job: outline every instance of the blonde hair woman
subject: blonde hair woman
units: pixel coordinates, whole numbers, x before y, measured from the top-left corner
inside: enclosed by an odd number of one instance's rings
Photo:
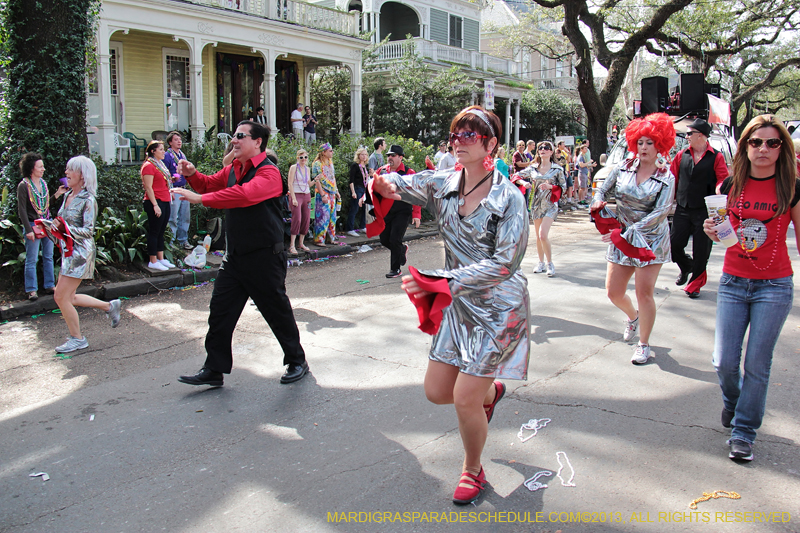
[[[298,247],[304,251],[310,251],[308,247],[304,245],[304,239],[309,228],[310,212],[309,208],[310,200],[311,171],[307,165],[308,153],[305,149],[299,149],[296,155],[296,164],[291,165],[288,174],[288,192],[290,199],[292,216],[291,221],[291,229],[290,246],[288,252],[295,255],[298,253],[295,247],[295,239],[298,239]]]

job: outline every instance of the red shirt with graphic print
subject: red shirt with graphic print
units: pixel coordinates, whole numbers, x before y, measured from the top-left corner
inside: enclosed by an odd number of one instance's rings
[[[790,209],[779,216],[772,218],[777,209],[777,198],[774,176],[767,178],[749,178],[745,186],[742,199],[737,199],[728,211],[729,218],[740,242],[726,250],[723,267],[723,272],[734,276],[751,279],[774,279],[791,276],[793,272],[786,242],[788,226],[791,221]],[[800,199],[800,180],[797,180],[791,207],[795,206]],[[731,187],[731,179],[727,178],[723,183],[720,190],[721,194],[727,194]]]

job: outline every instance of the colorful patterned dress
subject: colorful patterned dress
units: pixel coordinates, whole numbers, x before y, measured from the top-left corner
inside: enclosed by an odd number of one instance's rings
[[[327,195],[327,200],[317,191],[315,198],[314,242],[318,244],[324,244],[328,234],[331,243],[335,242],[335,231],[337,215],[336,208],[336,197],[337,187],[334,172],[334,168],[332,163],[323,166],[319,161],[315,161],[312,166],[312,176],[316,177],[322,175],[318,181],[320,187]]]

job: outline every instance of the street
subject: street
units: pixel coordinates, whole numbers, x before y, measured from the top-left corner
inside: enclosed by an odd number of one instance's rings
[[[80,309],[81,325],[90,348],[63,360],[52,351],[68,331],[56,313],[0,324],[0,532],[275,531],[283,532],[468,531],[533,532],[800,532],[800,389],[800,306],[794,305],[775,350],[765,419],[754,447],[755,459],[746,465],[728,460],[727,431],[720,424],[721,397],[712,363],[716,293],[724,249],[714,245],[705,286],[698,300],[690,300],[674,282],[679,270],[673,263],[663,266],[656,288],[658,313],[651,343],[656,358],[641,367],[630,364],[634,346],[622,342],[623,316],[605,297],[605,246],[583,210],[560,215],[551,232],[556,278],[532,273],[537,261],[533,228],[523,268],[530,288],[532,337],[528,382],[506,381],[508,391],[492,420],[483,459],[490,487],[475,506],[457,507],[450,500],[461,470],[463,452],[454,408],[428,403],[422,387],[431,337],[419,331],[416,311],[400,288],[401,279],[386,279],[390,253],[385,249],[290,267],[286,283],[312,373],[295,384],[281,386],[282,352],[254,305],[247,304],[234,337],[234,367],[221,389],[196,388],[178,383],[176,377],[200,370],[212,285],[124,300],[121,326],[112,330],[103,312]],[[411,241],[409,263],[419,268],[442,267],[444,254],[440,238]],[[742,499],[718,498],[689,507],[691,501],[717,490],[738,492]],[[523,483],[544,470],[538,481],[548,487],[532,492]],[[796,273],[800,262],[792,237],[788,247]],[[519,430],[532,419],[537,430]],[[28,475],[45,471],[50,480]]]

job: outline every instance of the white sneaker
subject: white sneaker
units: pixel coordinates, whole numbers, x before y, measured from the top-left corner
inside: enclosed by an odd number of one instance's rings
[[[152,270],[161,271],[165,271],[169,268],[158,261],[154,262],[156,263],[150,262],[148,264],[148,268]]]
[[[56,353],[68,353],[82,349],[88,348],[88,342],[85,337],[81,338],[70,336],[67,341],[63,344],[55,348]]]
[[[547,265],[547,269],[546,273],[548,277],[552,277],[555,275],[555,271],[554,264],[550,261]]]
[[[646,363],[649,358],[654,357],[651,353],[650,346],[648,345],[639,343],[636,348],[632,357],[631,362],[636,365],[640,365]]]
[[[534,270],[533,272],[534,274],[539,273],[541,273],[545,271],[545,263],[543,262],[539,262],[537,266]]]
[[[175,265],[167,260],[168,259],[161,259],[157,261],[168,268],[175,268]]]
[[[354,237],[358,237],[360,235],[354,230],[350,230],[352,231],[348,231],[347,234]]]
[[[629,342],[633,340],[636,335],[638,328],[638,315],[637,318],[632,321],[626,319],[626,326],[623,335],[623,339],[625,342]]]
[[[119,323],[120,319],[121,302],[118,298],[114,300],[110,301],[110,309],[106,314],[110,319],[112,328],[116,328]]]

